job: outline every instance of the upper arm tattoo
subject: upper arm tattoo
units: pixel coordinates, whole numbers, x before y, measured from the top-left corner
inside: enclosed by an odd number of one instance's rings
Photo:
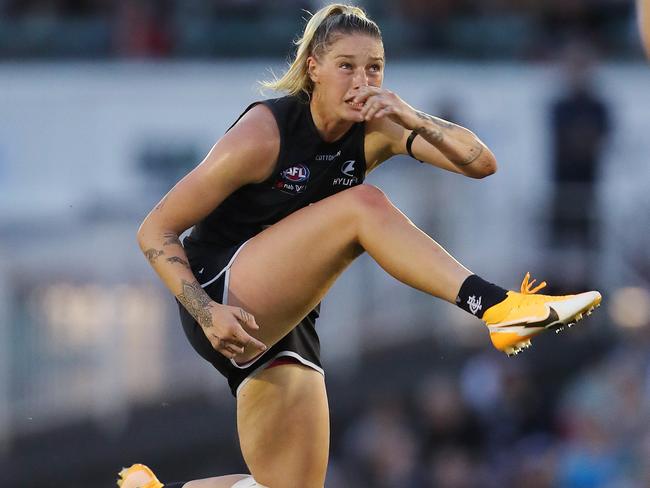
[[[151,264],[153,264],[156,262],[157,258],[164,254],[164,251],[151,248],[144,251],[144,254]]]
[[[161,210],[164,206],[166,202],[168,197],[166,196],[155,206],[154,210]]]
[[[177,256],[174,256],[167,258],[166,261],[172,263],[178,263],[191,270],[191,268],[188,262],[181,258]]]
[[[167,232],[162,235],[165,239],[163,243],[163,246],[174,245],[178,245],[182,247],[182,245],[178,235],[172,232]]]

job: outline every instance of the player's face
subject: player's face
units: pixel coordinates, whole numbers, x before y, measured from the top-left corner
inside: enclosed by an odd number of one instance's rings
[[[310,73],[314,82],[314,96],[325,102],[328,108],[336,113],[340,119],[358,121],[358,113],[364,107],[362,103],[352,104],[352,99],[361,86],[371,86],[380,87],[383,81],[384,55],[382,41],[366,35],[355,34],[341,36],[333,43],[325,53],[320,55],[318,59],[310,57]]]

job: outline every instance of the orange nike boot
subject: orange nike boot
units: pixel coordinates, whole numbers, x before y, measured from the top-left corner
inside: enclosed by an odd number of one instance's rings
[[[131,467],[122,469],[119,474],[119,478],[117,481],[117,485],[121,488],[163,488],[163,484],[159,481],[150,468],[141,464],[133,464]]]
[[[535,280],[529,281],[531,274],[527,273],[522,283],[520,292],[508,291],[506,299],[486,310],[482,318],[489,330],[491,340],[496,349],[504,352],[509,356],[518,354],[522,350],[531,346],[531,338],[547,330],[561,331],[565,326],[571,326],[585,315],[590,315],[594,309],[601,304],[601,294],[595,290],[574,295],[558,296],[539,295],[534,294],[547,285],[543,282],[533,289]]]

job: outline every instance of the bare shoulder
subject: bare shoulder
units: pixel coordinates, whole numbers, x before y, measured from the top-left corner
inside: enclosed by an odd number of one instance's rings
[[[272,171],[279,155],[280,143],[280,135],[276,120],[271,111],[268,107],[261,103],[256,105],[240,118],[237,122],[219,141],[215,146],[215,153],[222,157],[227,157],[231,164],[239,169],[247,172],[252,182],[260,182],[266,179]]]

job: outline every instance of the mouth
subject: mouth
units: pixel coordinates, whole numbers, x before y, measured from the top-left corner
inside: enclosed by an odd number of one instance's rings
[[[356,103],[351,100],[349,100],[345,102],[355,110],[360,110],[364,107],[365,103],[363,102],[356,102]]]

